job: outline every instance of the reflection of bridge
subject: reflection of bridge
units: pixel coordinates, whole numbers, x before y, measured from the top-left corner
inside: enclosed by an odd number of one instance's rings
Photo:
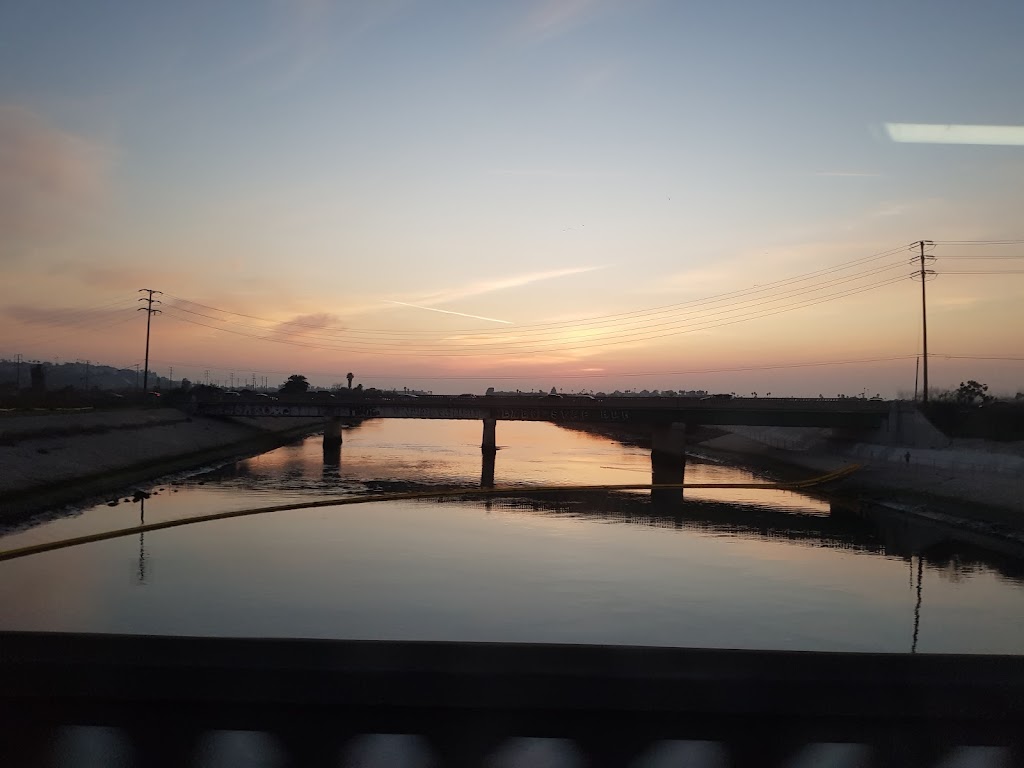
[[[558,424],[639,424],[651,426],[653,453],[681,459],[685,448],[685,428],[700,425],[724,425],[818,427],[867,432],[895,421],[896,403],[851,398],[837,399],[745,399],[656,398],[510,397],[463,397],[431,396],[345,400],[306,398],[275,402],[264,398],[203,401],[196,404],[197,411],[208,415],[241,416],[325,417],[325,448],[341,441],[341,423],[348,421],[377,418],[482,420],[483,424],[482,451],[496,451],[496,423],[500,420],[548,422]]]

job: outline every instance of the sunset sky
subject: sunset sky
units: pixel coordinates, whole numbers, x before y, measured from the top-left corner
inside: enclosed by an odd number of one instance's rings
[[[803,395],[911,393],[920,341],[921,286],[910,279],[913,240],[935,240],[928,293],[932,385],[945,388],[974,377],[1005,394],[1024,390],[1024,6],[1019,0],[898,2],[587,0],[468,2],[285,0],[145,2],[5,0],[0,9],[0,356],[131,365],[142,362],[146,316],[135,311],[140,287],[161,290],[164,314],[154,318],[151,368],[164,376],[267,376],[276,384],[295,371],[327,386],[352,371],[363,385],[456,392],[557,386],[566,389],[684,388]],[[1002,127],[927,133],[917,124]]]

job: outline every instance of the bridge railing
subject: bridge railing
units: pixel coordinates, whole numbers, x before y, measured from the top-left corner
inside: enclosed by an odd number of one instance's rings
[[[0,633],[0,761],[4,765],[49,765],[75,745],[97,764],[115,764],[114,756],[134,755],[136,765],[211,765],[211,745],[242,740],[288,765],[355,765],[381,734],[401,735],[400,743],[412,747],[412,764],[458,765],[531,764],[530,755],[552,750],[567,765],[622,766],[693,764],[732,766],[783,766],[831,764],[875,766],[931,766],[966,756],[984,764],[1024,765],[1024,657],[924,656],[585,646],[230,639]]]

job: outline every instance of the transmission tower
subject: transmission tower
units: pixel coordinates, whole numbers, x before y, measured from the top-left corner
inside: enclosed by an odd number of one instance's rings
[[[150,339],[151,320],[153,315],[161,312],[161,310],[152,308],[154,304],[160,304],[163,302],[154,299],[154,295],[158,294],[162,295],[162,292],[151,289],[141,289],[138,291],[147,293],[147,297],[140,298],[139,301],[146,302],[146,306],[138,308],[138,311],[147,311],[147,317],[146,337],[143,382],[143,394],[148,390],[148,366]]]
[[[935,274],[934,270],[926,269],[926,261],[933,261],[935,257],[925,253],[926,246],[934,246],[933,241],[925,240],[920,240],[911,245],[919,247],[919,275],[922,291],[922,354],[923,364],[922,368],[923,380],[922,403],[927,404],[929,387],[928,364],[927,321],[926,298],[926,283],[929,277]]]

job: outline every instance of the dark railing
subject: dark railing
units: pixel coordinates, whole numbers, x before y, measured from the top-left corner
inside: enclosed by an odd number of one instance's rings
[[[1024,657],[864,654],[508,644],[187,638],[3,632],[0,641],[0,765],[74,765],[74,755],[89,754],[96,765],[217,765],[210,741],[241,733],[251,749],[275,754],[283,765],[317,766],[358,764],[381,734],[401,734],[396,744],[415,747],[404,764],[458,765],[531,764],[541,748],[568,765],[609,766],[679,764],[749,766],[817,765],[932,766],[952,757],[976,765],[1024,765]]]

